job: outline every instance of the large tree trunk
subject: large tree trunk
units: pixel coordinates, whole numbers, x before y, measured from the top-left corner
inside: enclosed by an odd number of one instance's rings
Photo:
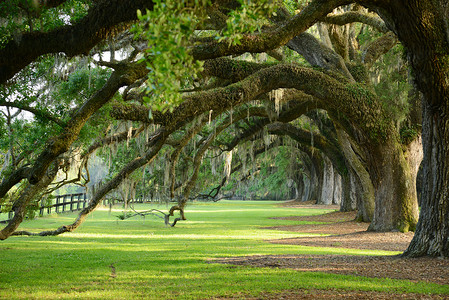
[[[449,256],[449,109],[449,65],[448,61],[449,53],[449,6],[447,0],[420,1],[416,0],[408,1],[380,1],[373,4],[373,1],[360,1],[369,6],[380,6],[378,10],[383,18],[397,34],[401,42],[406,48],[409,61],[411,65],[416,86],[423,94],[423,128],[422,132],[424,153],[423,162],[423,185],[420,216],[415,235],[404,255],[409,256]]]
[[[349,138],[346,132],[340,128],[336,129],[341,148],[350,166],[358,178],[358,182],[360,183],[361,197],[358,198],[362,201],[357,203],[358,212],[356,219],[363,222],[371,222],[373,218],[375,206],[375,193],[374,187],[369,174],[353,150],[350,143]]]
[[[329,205],[332,204],[333,200],[334,188],[334,171],[332,163],[325,155],[322,155],[323,159],[323,170],[322,179],[323,177],[321,188],[321,195],[319,201],[317,201],[317,204]]]
[[[342,178],[338,172],[334,172],[334,186],[333,195],[332,204],[335,204],[340,205],[342,201]]]
[[[395,136],[390,136],[385,142],[380,145],[370,147],[371,151],[370,156],[372,166],[370,169],[370,173],[375,189],[375,208],[373,220],[369,227],[368,231],[394,231],[398,230],[402,232],[413,231],[415,230],[418,217],[418,208],[416,194],[415,182],[416,182],[410,167],[403,153],[402,148]]]
[[[422,134],[424,155],[423,160],[423,180],[421,206],[420,216],[416,232],[412,241],[404,255],[414,257],[427,255],[434,256],[449,256],[449,154],[449,124],[447,118],[449,112],[449,108],[445,107],[444,112],[432,109],[428,103],[424,101],[423,110],[423,136]]]
[[[357,204],[359,200],[359,195],[358,191],[360,191],[359,183],[353,170],[348,165],[348,171],[346,175],[341,176],[342,186],[342,199],[340,205],[340,211],[344,212],[353,211],[357,209]]]

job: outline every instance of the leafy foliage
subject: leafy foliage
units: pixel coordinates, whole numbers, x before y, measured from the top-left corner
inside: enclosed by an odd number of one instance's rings
[[[133,29],[136,37],[143,38],[149,43],[145,53],[145,59],[147,66],[151,71],[148,77],[146,91],[148,95],[143,98],[152,109],[164,111],[171,110],[182,101],[179,91],[184,88],[193,86],[194,82],[202,70],[203,61],[194,60],[189,51],[194,40],[212,38],[230,45],[239,44],[243,33],[253,32],[261,29],[262,25],[266,23],[266,17],[271,15],[276,7],[273,1],[264,0],[255,2],[239,0],[240,6],[236,9],[231,11],[229,16],[226,20],[226,28],[209,36],[203,32],[197,33],[197,26],[207,19],[206,8],[210,5],[209,0],[201,0],[165,1],[157,0],[152,11],[137,12],[140,21]]]
[[[20,42],[21,36],[24,32],[38,31],[43,32],[47,32],[64,25],[75,23],[87,13],[88,7],[90,0],[69,0],[57,7],[47,8],[37,1],[33,0],[9,0],[0,2],[0,48],[12,39]]]
[[[397,45],[377,62],[373,70],[377,75],[379,79],[374,86],[376,93],[382,101],[386,111],[387,111],[392,115],[392,119],[396,120],[399,123],[405,119],[409,111],[408,94],[411,89],[408,73],[407,63],[402,59],[403,55],[403,48],[401,45]]]
[[[145,12],[145,14],[139,11],[137,13],[140,23],[134,27],[134,32],[138,37],[143,38],[148,42],[148,47],[145,53],[145,59],[148,67],[151,71],[148,77],[146,91],[149,95],[143,99],[154,109],[163,111],[173,107],[181,102],[181,96],[178,91],[185,85],[189,85],[196,76],[194,75],[202,70],[202,63],[194,60],[188,52],[189,41],[194,35],[195,27],[205,18],[203,8],[209,2],[205,0],[185,1],[161,1],[159,0],[155,2],[154,10]]]

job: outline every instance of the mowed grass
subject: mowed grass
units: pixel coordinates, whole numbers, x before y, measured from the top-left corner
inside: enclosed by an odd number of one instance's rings
[[[219,257],[276,254],[314,254],[393,255],[398,252],[328,248],[270,244],[263,240],[292,237],[302,234],[264,229],[260,227],[299,223],[295,221],[276,220],[271,217],[321,214],[331,210],[289,208],[279,206],[274,202],[221,201],[217,203],[196,203],[188,206],[186,212],[187,221],[179,222],[175,228],[166,228],[161,219],[151,216],[120,220],[116,216],[121,214],[122,208],[116,207],[111,213],[106,209],[100,209],[93,213],[77,231],[54,237],[12,237],[0,243],[0,298],[5,299],[165,299],[202,299],[222,297],[244,297],[255,296],[263,292],[276,293],[284,290],[307,289],[330,289],[380,291],[404,293],[449,294],[449,286],[424,283],[415,283],[404,280],[381,279],[269,268],[257,268],[206,263],[211,259]],[[77,214],[64,214],[24,222],[20,229],[36,231],[55,228],[73,221]],[[135,206],[138,211],[152,208],[167,209],[165,205],[140,204]],[[111,263],[115,268],[115,277],[111,276]]]

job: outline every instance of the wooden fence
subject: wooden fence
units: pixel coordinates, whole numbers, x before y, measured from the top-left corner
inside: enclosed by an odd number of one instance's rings
[[[54,211],[56,213],[72,212],[81,210],[85,208],[88,201],[87,197],[85,193],[78,193],[74,194],[68,194],[56,196],[54,204],[46,205],[44,200],[40,203],[39,212],[39,216],[43,216],[46,214],[50,214]],[[10,211],[8,214],[8,219],[0,221],[0,223],[7,223],[13,216],[13,212]]]
[[[77,211],[81,210],[86,207],[87,203],[87,197],[85,193],[79,193],[75,194],[68,194],[56,196],[56,203],[46,206],[43,200],[39,209],[39,215],[42,216],[44,215],[45,211],[49,214],[51,214],[54,207],[56,213],[70,212]]]

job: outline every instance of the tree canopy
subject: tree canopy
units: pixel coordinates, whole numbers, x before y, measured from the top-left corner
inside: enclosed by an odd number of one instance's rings
[[[0,42],[1,172],[0,195],[2,208],[14,211],[14,216],[0,232],[0,240],[16,234],[35,234],[16,231],[28,211],[39,201],[67,183],[88,186],[91,177],[89,158],[99,156],[108,162],[108,177],[92,190],[90,203],[73,223],[39,235],[51,235],[74,230],[107,194],[121,187],[136,190],[136,182],[143,182],[139,193],[163,196],[177,201],[169,213],[179,210],[183,219],[185,203],[194,198],[217,199],[221,196],[251,194],[251,186],[263,190],[277,190],[290,197],[340,203],[342,210],[358,208],[358,220],[371,222],[370,231],[417,231],[407,255],[449,255],[449,235],[447,187],[448,162],[446,118],[448,83],[448,7],[445,1],[423,2],[322,0],[300,1],[241,1],[237,0],[133,1],[51,1],[7,0],[0,3],[1,38]],[[424,153],[420,222],[415,184],[421,158],[421,127],[423,131]],[[247,185],[256,175],[265,180]],[[421,119],[421,100],[425,113]]]

